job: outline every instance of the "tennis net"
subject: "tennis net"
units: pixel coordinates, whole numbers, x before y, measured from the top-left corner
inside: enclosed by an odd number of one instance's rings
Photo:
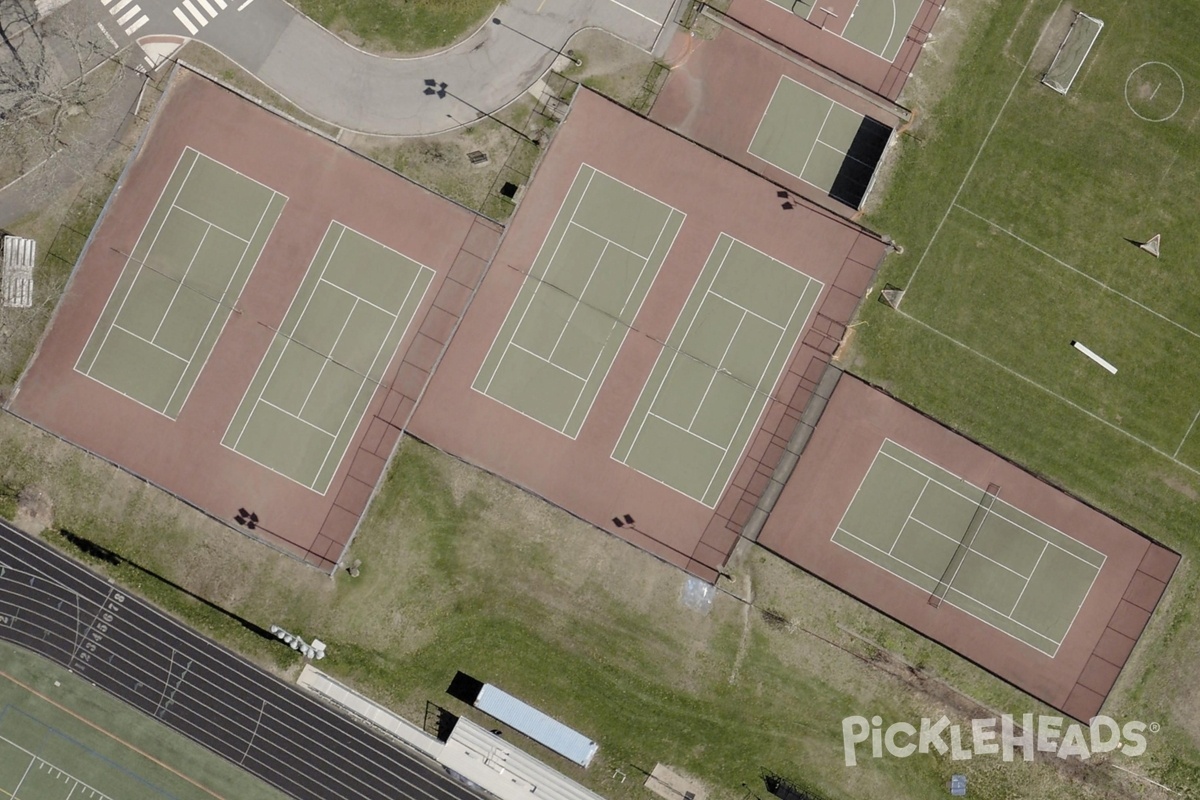
[[[956,549],[929,598],[929,604],[936,608],[940,606],[977,534],[1000,491],[1000,485],[989,483]]]

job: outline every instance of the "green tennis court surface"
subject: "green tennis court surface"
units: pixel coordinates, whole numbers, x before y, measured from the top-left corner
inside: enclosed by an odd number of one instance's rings
[[[509,407],[572,438],[576,437],[637,313],[684,220],[685,214],[585,164],[581,167],[473,383],[473,388]]]
[[[284,206],[287,197],[187,147],[145,225],[76,364],[75,369],[126,396],[174,420],[180,413]]]
[[[680,314],[613,452],[613,458],[711,507],[716,505],[738,462],[822,288],[823,284],[727,235],[721,234]]]
[[[221,443],[241,454],[324,495],[362,417],[434,275],[433,270],[335,221],[330,225],[284,319],[229,425]]]
[[[922,590],[944,597],[944,601],[1053,658],[1105,561],[1105,555],[994,497],[890,440],[886,439],[833,536],[833,541]]]
[[[841,34],[843,38],[890,62],[895,60],[924,0],[858,0]],[[824,10],[830,4],[821,0],[769,0],[772,2],[824,27],[831,27],[835,20]]]
[[[808,183],[855,208],[859,206],[870,184],[877,164],[890,138],[891,128],[844,106],[786,76],[782,75],[748,148],[749,153]]]

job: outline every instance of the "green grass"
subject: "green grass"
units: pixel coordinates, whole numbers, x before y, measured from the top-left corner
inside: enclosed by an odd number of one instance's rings
[[[182,800],[211,800],[230,797],[242,800],[282,800],[283,796],[265,783],[127,706],[72,674],[12,645],[0,642],[0,755],[0,794],[7,797],[20,785],[19,797],[28,800],[60,800],[72,791],[72,796],[90,796],[87,788],[51,774],[33,758],[39,758],[93,789],[111,797],[173,797]],[[23,770],[33,762],[33,768],[26,775]]]
[[[979,16],[960,55],[951,89],[935,107],[923,110],[924,126],[901,138],[899,161],[880,206],[865,222],[904,244],[905,252],[886,261],[880,282],[909,287],[900,314],[876,302],[865,303],[857,327],[850,369],[1184,554],[1184,565],[1106,707],[1106,713],[1158,721],[1173,733],[1153,743],[1154,754],[1134,765],[1174,786],[1194,790],[1200,767],[1200,728],[1195,723],[1195,681],[1187,667],[1197,656],[1196,574],[1187,561],[1200,555],[1194,532],[1200,528],[1200,431],[1183,439],[1200,406],[1200,306],[1200,274],[1191,266],[1200,244],[1200,233],[1185,210],[1200,187],[1200,143],[1191,127],[1200,114],[1200,100],[1188,96],[1174,119],[1158,124],[1139,120],[1126,105],[1124,87],[1130,71],[1148,59],[1170,62],[1192,86],[1200,70],[1188,33],[1200,25],[1196,6],[1182,1],[1139,7],[1099,0],[1085,9],[1107,25],[1066,98],[1038,84],[1062,36],[1033,47],[1057,0],[998,4]],[[1126,241],[1155,233],[1170,245],[1158,262]],[[1076,338],[1119,367],[1111,376],[1068,345]]]
[[[764,552],[752,552],[736,573],[754,581],[758,609],[721,595],[706,617],[680,605],[681,573],[506,484],[411,440],[405,443],[350,554],[362,560],[361,577],[332,580],[172,503],[137,481],[36,434],[22,449],[10,422],[2,429],[4,479],[20,486],[37,483],[56,499],[56,523],[194,591],[263,627],[271,623],[327,641],[330,654],[321,667],[419,723],[428,700],[492,724],[444,693],[459,668],[501,686],[599,740],[601,751],[590,769],[584,771],[522,739],[519,744],[612,800],[646,798],[635,769],[666,763],[694,774],[724,797],[736,796],[743,781],[754,786],[760,766],[817,785],[830,798],[877,796],[922,799],[939,791],[957,765],[933,756],[908,761],[867,759],[852,771],[841,765],[841,718],[851,714],[880,714],[891,720],[911,720],[956,708],[854,655],[859,648],[837,626],[847,626],[934,669],[988,703],[1019,711],[1032,710],[1024,696]],[[136,569],[93,561],[94,567],[258,662],[294,677],[295,653],[252,636],[231,619]],[[1027,773],[1025,798],[1040,797],[1057,779],[1054,765],[1010,767]],[[46,540],[80,556],[58,533],[46,533]],[[982,790],[976,796],[1004,798],[1023,795]],[[998,787],[1015,782],[1012,773],[1000,773]],[[623,783],[612,776],[619,769],[631,778]]]
[[[1045,40],[1027,69],[1003,55],[999,36],[1012,33],[1012,18],[995,27],[995,42],[960,70],[963,80],[932,117],[950,122],[905,165],[929,177],[905,174],[871,223],[902,241],[909,252],[888,269],[888,281],[909,285],[904,312],[1158,450],[1200,468],[1200,437],[1185,439],[1200,408],[1200,307],[1190,300],[1200,291],[1200,273],[1186,266],[1200,248],[1200,232],[1178,206],[1200,188],[1200,147],[1190,130],[1200,103],[1186,98],[1175,118],[1160,124],[1147,123],[1130,112],[1124,96],[1128,75],[1152,52],[1198,78],[1183,25],[1166,10],[1147,19],[1127,4],[1104,3],[1088,9],[1109,23],[1066,98],[1040,85],[1041,68],[1058,42]],[[1019,31],[1039,31],[1056,6],[1050,1],[1032,3]],[[1170,245],[1158,261],[1132,246],[1127,239],[1146,238],[1159,232]],[[1069,346],[1078,339],[1119,367],[1113,377]],[[1011,55],[1028,58],[1032,42],[1010,46]],[[1200,16],[1186,3],[1178,12],[1200,25]],[[970,176],[956,193],[972,162]]]
[[[333,32],[349,36],[352,42],[374,52],[408,54],[428,51],[446,47],[470,34],[501,4],[502,0],[292,0],[299,11]]]

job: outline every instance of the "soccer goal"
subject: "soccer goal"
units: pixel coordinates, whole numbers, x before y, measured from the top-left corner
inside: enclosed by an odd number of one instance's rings
[[[1104,25],[1103,21],[1078,12],[1051,65],[1042,79],[1042,83],[1061,94],[1066,94],[1082,67],[1097,39]]]

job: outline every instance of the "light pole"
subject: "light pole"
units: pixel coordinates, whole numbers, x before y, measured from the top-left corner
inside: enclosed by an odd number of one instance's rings
[[[582,61],[574,56],[573,51],[568,50],[565,54],[561,49],[552,47],[506,24],[500,18],[496,17],[492,19],[492,24],[502,27],[515,33],[530,41],[541,46],[549,51],[568,58],[574,63],[576,67],[582,66]]]

